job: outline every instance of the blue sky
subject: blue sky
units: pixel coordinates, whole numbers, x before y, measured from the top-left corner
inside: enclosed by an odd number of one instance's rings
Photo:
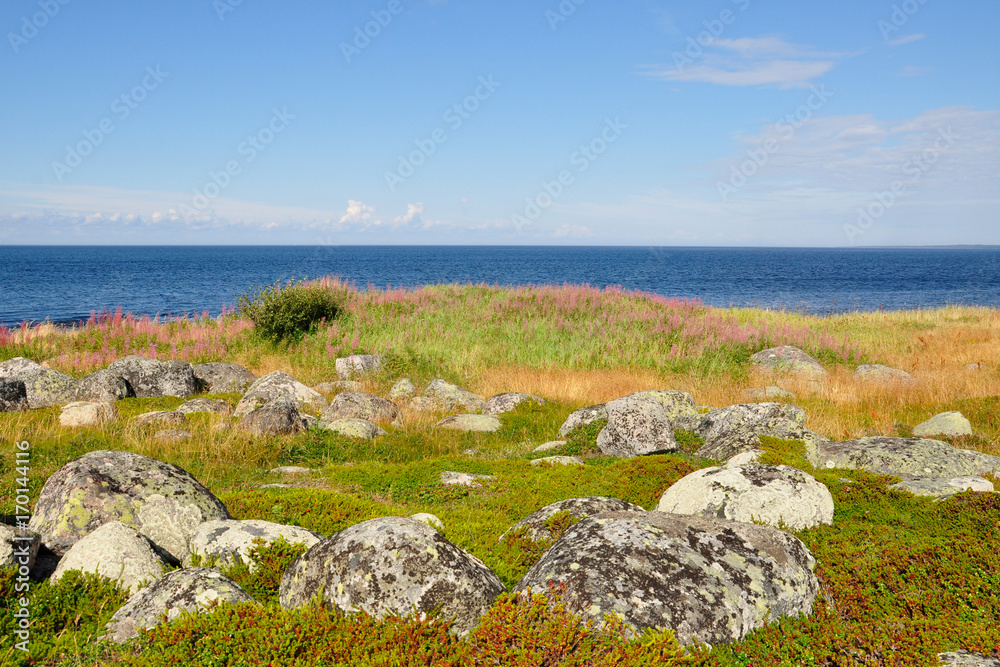
[[[0,72],[5,102],[0,109],[0,241],[17,244],[573,244],[772,246],[1000,244],[1000,4],[992,0],[849,1],[834,3],[749,0],[698,2],[531,0],[513,3],[454,0],[383,0],[347,3],[246,0],[98,3],[75,0],[7,0],[0,12]]]

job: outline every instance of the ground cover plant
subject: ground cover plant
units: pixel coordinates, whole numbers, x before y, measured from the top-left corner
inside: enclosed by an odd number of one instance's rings
[[[697,458],[698,436],[678,431],[681,453],[628,459],[602,457],[594,444],[602,423],[575,431],[553,454],[581,456],[585,466],[532,467],[536,446],[556,438],[559,425],[573,409],[647,389],[683,389],[707,407],[747,402],[744,390],[773,382],[749,365],[750,354],[772,345],[795,344],[820,359],[831,373],[822,389],[792,379],[782,382],[808,414],[807,427],[835,439],[868,435],[908,435],[916,424],[939,412],[960,409],[971,422],[976,436],[954,439],[955,445],[1000,455],[1000,312],[975,308],[827,316],[711,307],[647,294],[576,286],[524,288],[443,285],[412,290],[360,290],[332,279],[286,289],[323,291],[336,311],[275,337],[237,312],[164,321],[115,313],[95,314],[88,324],[67,330],[45,325],[0,331],[0,361],[22,355],[78,377],[131,352],[157,358],[241,363],[259,375],[282,369],[310,386],[335,379],[334,359],[352,353],[382,353],[389,360],[381,372],[364,380],[366,389],[382,396],[399,377],[410,377],[418,387],[439,376],[484,395],[518,390],[546,397],[546,406],[524,405],[502,417],[497,433],[476,434],[437,430],[434,418],[409,414],[385,436],[369,443],[314,429],[294,436],[256,437],[214,428],[221,415],[190,415],[190,440],[161,442],[128,420],[146,411],[177,408],[183,398],[126,399],[117,403],[122,419],[102,427],[70,430],[58,425],[59,408],[0,414],[0,483],[15,488],[14,440],[31,442],[31,502],[46,478],[71,459],[99,449],[130,450],[182,466],[222,499],[234,517],[298,525],[327,535],[372,517],[430,512],[442,519],[444,536],[484,561],[510,589],[549,546],[514,534],[497,538],[528,513],[558,500],[588,495],[613,496],[652,509],[663,491],[686,474],[715,462]],[[568,613],[557,598],[502,596],[470,637],[461,640],[448,633],[445,618],[372,620],[317,606],[285,612],[275,601],[278,577],[299,551],[288,543],[257,548],[254,574],[243,564],[227,571],[264,606],[225,607],[164,626],[119,649],[95,642],[105,622],[126,598],[114,583],[91,574],[33,583],[33,651],[28,657],[12,648],[13,575],[0,572],[0,661],[4,664],[261,665],[265,664],[576,665],[933,665],[936,652],[961,648],[1000,654],[1000,501],[996,494],[966,493],[938,502],[890,489],[893,479],[850,470],[812,470],[798,441],[765,440],[766,461],[803,468],[829,487],[837,504],[834,524],[795,533],[816,555],[822,592],[811,617],[781,620],[732,645],[682,652],[668,631],[630,637],[612,628],[601,630]],[[918,383],[903,389],[864,384],[853,377],[855,365],[880,362],[912,373]],[[480,488],[442,487],[438,480],[444,470],[493,475],[497,480]],[[267,472],[278,465],[305,466],[316,472],[292,479]],[[14,513],[14,498],[3,494],[0,515]],[[557,515],[551,525],[557,534],[573,521]],[[293,488],[259,488],[273,482],[293,482]],[[235,404],[239,394],[213,396]]]

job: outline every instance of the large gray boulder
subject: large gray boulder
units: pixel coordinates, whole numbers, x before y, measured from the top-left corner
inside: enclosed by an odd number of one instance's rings
[[[388,393],[387,398],[395,403],[403,403],[413,398],[416,394],[416,388],[412,381],[407,378],[403,378],[395,383]]]
[[[389,434],[385,430],[372,422],[363,419],[350,418],[346,419],[337,419],[332,421],[328,421],[324,419],[319,420],[317,427],[322,430],[327,430],[351,438],[366,440],[370,440]]]
[[[546,404],[545,400],[537,396],[516,392],[512,392],[494,395],[487,400],[483,408],[483,414],[496,415],[514,411],[521,404],[527,402],[531,402],[541,406]]]
[[[109,521],[75,543],[60,560],[51,578],[54,583],[71,570],[98,574],[106,578],[118,581],[124,590],[133,592],[142,586],[159,578],[168,564],[149,540],[134,529],[118,521]]]
[[[5,361],[0,362],[0,379],[16,379],[22,375],[43,370],[46,368],[29,359],[22,357],[16,357]]]
[[[400,410],[395,404],[386,399],[365,393],[348,391],[338,394],[321,413],[321,419],[332,422],[341,419],[361,419],[376,423],[399,423],[400,417]]]
[[[749,632],[784,617],[810,613],[820,586],[814,574],[815,560],[803,543],[788,533],[767,526],[658,512],[615,512],[588,517],[570,528],[523,577],[514,590],[545,592],[551,583],[566,587],[562,600],[568,610],[600,622],[612,613],[634,632],[657,627],[672,628],[681,643],[722,644],[740,640]]]
[[[922,477],[908,477],[889,488],[907,491],[914,495],[938,498],[946,498],[966,491],[970,491],[983,493],[995,491],[994,484],[985,478],[974,476],[966,476],[962,477],[944,478]]]
[[[764,523],[775,527],[786,526],[797,531],[823,524],[831,524],[834,516],[834,501],[828,488],[809,474],[789,466],[752,465],[716,467],[701,469],[682,478],[664,492],[657,506],[657,511],[677,514],[710,517],[750,523]]]
[[[608,419],[608,412],[605,404],[599,404],[576,410],[568,416],[561,426],[558,433],[560,437],[564,438],[575,429],[580,428],[596,421]]]
[[[482,410],[485,404],[482,397],[441,379],[435,379],[424,389],[423,396],[428,398],[437,399],[448,411],[461,410],[472,413]]]
[[[187,422],[186,416],[182,413],[178,411],[154,411],[141,414],[132,418],[132,423],[141,428],[150,427],[172,426],[181,427],[185,426]]]
[[[454,619],[453,629],[462,635],[470,632],[493,601],[505,588],[498,577],[478,559],[450,542],[431,526],[408,518],[386,517],[366,521],[343,530],[317,544],[296,561],[283,575],[280,590],[281,605],[286,609],[300,607],[320,593],[323,601],[345,612],[362,611],[377,618],[390,614],[405,616],[428,613],[439,607],[444,619]]]
[[[112,402],[98,401],[76,401],[62,407],[59,418],[60,424],[65,427],[75,428],[96,427],[116,421],[119,415],[116,405]]]
[[[89,401],[112,402],[126,398],[132,395],[132,391],[123,377],[107,369],[101,369],[80,380],[76,386],[76,401]]]
[[[257,380],[257,376],[246,368],[236,364],[219,362],[213,362],[194,365],[192,370],[199,387],[208,393],[215,394],[225,393],[244,392]]]
[[[70,376],[55,370],[44,368],[23,373],[16,378],[24,382],[29,406],[33,409],[65,405],[75,400],[77,393],[78,381]]]
[[[639,392],[629,395],[634,398],[648,398],[657,402],[663,407],[672,426],[677,428],[678,424],[699,416],[698,410],[694,399],[689,393],[676,390],[652,390]]]
[[[117,520],[133,528],[181,562],[188,553],[188,542],[196,527],[205,521],[230,518],[226,508],[216,497],[189,474],[177,466],[129,452],[115,451],[94,451],[64,465],[46,481],[41,491],[28,527],[41,534],[44,545],[56,553],[64,553],[78,541],[109,521]]]
[[[256,547],[255,540],[262,540],[266,546],[282,538],[291,544],[302,543],[308,548],[317,544],[323,537],[302,527],[278,524],[261,520],[222,520],[206,522],[200,525],[192,535],[190,545],[191,555],[186,560],[185,565],[191,565],[195,553],[204,560],[214,560],[217,566],[230,566],[241,562],[248,564],[250,571],[254,572],[257,566],[250,558],[250,551]]]
[[[296,380],[289,375],[280,371],[275,371],[256,380],[238,403],[234,412],[234,417],[241,418],[253,411],[276,399],[285,399],[291,401],[300,412],[316,415],[329,405],[327,400],[319,393]]]
[[[677,451],[678,447],[667,411],[659,401],[647,396],[639,396],[631,395],[606,403],[608,422],[597,437],[597,446],[603,454],[622,458],[655,453]]]
[[[711,411],[700,418],[696,431],[706,443],[696,452],[697,456],[723,461],[743,452],[759,448],[761,435],[790,439],[802,439],[806,433],[805,425],[806,417],[804,411],[797,406],[772,402],[735,405]]]
[[[353,378],[378,371],[384,365],[384,357],[381,355],[353,355],[335,360],[335,368],[339,378],[342,380],[350,380]]]
[[[509,528],[499,539],[503,540],[507,535],[522,528],[526,528],[524,536],[535,541],[552,539],[553,535],[551,531],[550,520],[556,515],[564,512],[579,520],[596,515],[611,512],[645,512],[644,508],[633,503],[615,498],[593,496],[589,497],[573,498],[556,502],[537,510]]]
[[[257,603],[237,583],[212,569],[198,567],[176,570],[165,575],[147,587],[138,591],[113,615],[106,627],[106,638],[116,643],[121,643],[139,636],[139,630],[154,628],[164,620],[171,622],[185,613],[203,613],[215,608],[218,604]]]
[[[773,348],[766,349],[751,355],[750,360],[753,365],[766,370],[781,374],[788,374],[799,375],[816,378],[822,378],[828,374],[819,362],[799,348],[794,346],[785,345]]]
[[[446,417],[437,423],[438,427],[449,430],[454,430],[466,432],[495,432],[499,430],[502,425],[499,419],[491,415],[462,414]]]
[[[9,412],[24,411],[30,408],[27,397],[26,387],[23,381],[19,380],[5,378],[0,380],[0,413],[5,412]]]
[[[856,380],[867,383],[892,384],[899,384],[910,385],[916,382],[912,375],[904,371],[879,364],[865,364],[857,367],[854,376]]]
[[[30,571],[34,564],[40,545],[40,537],[38,533],[27,530],[20,530],[5,524],[0,524],[0,568],[25,568],[25,572]]]
[[[914,427],[912,432],[915,437],[931,437],[935,436],[956,437],[973,435],[970,421],[960,412],[952,411],[938,414]]]
[[[974,653],[964,650],[957,651],[938,654],[939,663],[940,667],[1000,667],[1000,659],[986,656],[982,654]]]
[[[1000,458],[975,451],[957,448],[943,442],[930,439],[885,437],[878,436],[861,438],[840,442],[824,442],[806,450],[807,457],[812,465],[817,468],[863,469],[874,473],[910,477],[954,478],[1000,472]]]
[[[145,398],[170,396],[185,397],[192,395],[197,391],[197,384],[191,363],[177,360],[164,361],[132,355],[115,361],[109,365],[108,370],[124,378],[136,397]]]
[[[249,412],[245,413],[237,424],[237,428],[252,435],[259,436],[291,435],[306,429],[306,424],[295,403],[287,398],[277,398]]]

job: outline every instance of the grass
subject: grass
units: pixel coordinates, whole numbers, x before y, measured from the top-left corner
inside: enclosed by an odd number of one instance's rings
[[[220,497],[234,516],[299,525],[326,535],[371,517],[431,512],[443,520],[445,537],[479,557],[512,587],[546,547],[513,534],[500,543],[497,538],[528,513],[559,500],[587,495],[614,496],[652,509],[663,491],[687,473],[713,463],[692,456],[700,444],[695,434],[677,432],[682,453],[625,460],[603,458],[594,446],[600,423],[575,432],[556,451],[532,453],[537,445],[557,438],[558,427],[572,410],[645,389],[683,389],[705,407],[745,402],[744,389],[776,383],[796,393],[811,429],[837,439],[869,434],[908,435],[915,425],[941,411],[962,410],[977,434],[953,444],[1000,455],[1000,313],[989,309],[959,308],[893,313],[856,313],[827,317],[746,309],[723,310],[646,294],[575,286],[508,289],[447,285],[411,290],[357,290],[333,279],[320,282],[340,303],[339,315],[296,340],[277,343],[260,338],[250,323],[231,313],[217,320],[199,315],[168,322],[116,313],[95,314],[87,325],[64,331],[49,325],[0,331],[0,360],[24,355],[78,377],[132,352],[160,358],[239,362],[259,374],[281,369],[309,385],[336,379],[334,359],[353,352],[386,354],[386,370],[365,380],[366,390],[383,395],[400,376],[421,384],[440,376],[484,395],[518,390],[543,396],[547,405],[522,404],[493,434],[463,434],[434,428],[439,414],[405,414],[403,424],[373,443],[313,430],[289,437],[259,438],[212,427],[227,419],[216,415],[189,415],[190,440],[161,443],[129,420],[142,412],[177,408],[183,399],[127,399],[118,403],[121,420],[99,428],[71,430],[59,426],[57,408],[0,415],[0,436],[31,442],[31,501],[49,475],[71,459],[98,449],[125,449],[179,464]],[[767,439],[765,460],[807,469],[830,488],[836,502],[835,524],[798,533],[817,557],[823,593],[811,618],[783,619],[731,646],[682,654],[667,632],[632,639],[588,626],[552,600],[500,598],[472,638],[456,640],[441,619],[369,619],[315,607],[285,612],[275,604],[277,577],[296,552],[290,544],[257,550],[258,570],[229,571],[264,607],[230,607],[177,621],[119,650],[94,641],[102,625],[124,599],[111,581],[75,576],[33,585],[33,663],[10,647],[10,614],[0,614],[0,664],[271,664],[752,665],[932,665],[937,651],[961,648],[1000,653],[1000,549],[1000,502],[995,495],[964,494],[939,503],[888,489],[893,479],[847,471],[812,471],[800,443]],[[769,376],[749,367],[749,354],[779,344],[796,344],[823,361],[831,375],[823,385]],[[882,363],[911,372],[919,382],[910,388],[863,385],[852,377],[860,362]],[[494,475],[497,480],[477,489],[439,485],[442,470]],[[586,466],[532,467],[531,459],[554,454],[582,456]],[[0,484],[15,488],[14,449],[0,454]],[[313,474],[285,477],[267,472],[280,464],[310,467]],[[1,607],[12,598],[10,573],[0,574]],[[14,498],[6,493],[0,500],[0,514],[14,513]],[[260,489],[273,481],[294,484],[292,489]],[[985,369],[964,370],[973,361]]]

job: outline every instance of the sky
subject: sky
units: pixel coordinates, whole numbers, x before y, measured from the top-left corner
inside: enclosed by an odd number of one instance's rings
[[[1000,4],[993,0],[845,0],[840,2],[739,0],[688,2],[573,0],[385,0],[349,2],[234,0],[87,2],[80,0],[5,0],[0,11],[0,138],[0,242],[11,244],[203,244],[340,245],[373,244],[751,246],[841,247],[897,245],[1000,244]]]

